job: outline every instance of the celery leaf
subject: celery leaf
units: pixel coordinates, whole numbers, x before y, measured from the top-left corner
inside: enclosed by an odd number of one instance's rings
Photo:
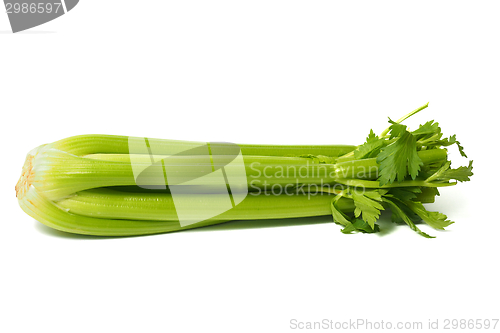
[[[404,180],[406,175],[409,174],[414,181],[423,163],[417,153],[416,141],[414,136],[409,131],[400,132],[400,127],[396,130],[400,137],[394,142],[381,150],[381,151],[377,158],[377,163],[379,163],[379,170],[380,174],[379,181],[381,186],[393,183],[396,177],[399,183]]]
[[[412,134],[416,136],[419,135],[437,134],[441,133],[441,130],[438,123],[433,120],[427,122],[423,125],[420,125],[418,129],[412,132]]]
[[[468,181],[470,181],[470,177],[473,175],[472,170],[472,161],[470,161],[468,167],[462,166],[456,169],[449,169],[443,172],[439,179],[447,180],[451,180],[452,179],[457,180],[461,182]]]
[[[411,229],[424,237],[429,238],[436,238],[433,236],[431,236],[426,233],[422,231],[416,226],[414,222],[405,212],[403,207],[405,206],[403,203],[398,200],[393,198],[383,197],[382,200],[388,204],[391,209],[392,214],[406,223]]]
[[[366,140],[366,142],[361,145],[354,151],[354,155],[355,159],[361,159],[365,158],[374,157],[378,154],[385,141],[377,136],[371,129],[370,132]]]
[[[346,234],[348,234],[357,231],[364,233],[375,233],[380,231],[379,227],[376,223],[373,227],[368,224],[368,223],[361,219],[354,219],[354,221],[349,225],[340,231]]]
[[[422,220],[430,226],[436,229],[441,230],[453,223],[453,221],[448,220],[446,215],[442,213],[436,212],[431,212],[426,210],[422,203],[418,202],[407,202],[408,207],[422,218]]]
[[[342,233],[349,234],[356,231],[364,233],[372,233],[380,231],[377,224],[371,225],[364,221],[363,220],[354,218],[351,223],[348,216],[339,209],[336,203],[344,194],[338,194],[331,202],[331,208],[333,219],[335,223],[343,225],[345,227],[341,231]]]
[[[362,220],[368,223],[372,229],[374,227],[375,223],[380,216],[380,211],[384,209],[380,202],[381,200],[381,195],[376,191],[366,191],[363,193],[358,193],[354,190],[351,194],[354,201],[355,209],[354,213],[356,217],[362,216]]]

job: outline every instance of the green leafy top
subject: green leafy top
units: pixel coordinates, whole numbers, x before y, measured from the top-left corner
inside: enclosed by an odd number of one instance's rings
[[[415,130],[410,132],[407,127],[399,122],[429,106],[426,104],[396,121],[389,119],[390,126],[377,137],[372,129],[364,142],[353,153],[345,156],[351,156],[350,159],[359,160],[371,158],[375,158],[379,166],[378,179],[380,186],[396,182],[400,183],[406,180],[416,180],[420,175],[422,170],[426,170],[423,174],[424,179],[443,167],[447,163],[446,159],[425,164],[419,156],[420,151],[435,149],[441,149],[456,144],[462,156],[467,157],[462,146],[455,135],[443,139],[443,134],[438,122],[432,120],[421,125]],[[472,163],[467,167],[460,167],[456,169],[445,168],[440,172],[439,177],[434,177],[430,179],[442,182],[451,180],[468,181],[472,175]],[[338,161],[349,160],[341,157]]]
[[[398,223],[405,223],[413,230],[419,234],[427,238],[435,238],[420,230],[415,223],[422,221],[435,229],[442,230],[454,222],[448,220],[446,215],[438,212],[432,212],[427,210],[422,203],[417,200],[417,194],[422,192],[421,187],[409,187],[407,188],[393,188],[389,190],[381,189],[361,192],[357,189],[349,188],[336,195],[331,204],[332,215],[335,222],[344,226],[343,233],[351,233],[355,232],[370,233],[378,232],[380,228],[375,222],[379,219],[381,211],[385,209],[384,205],[390,208],[392,213],[392,221]],[[352,199],[356,208],[352,217],[350,217],[338,208],[337,203],[341,196]]]
[[[393,183],[397,177],[398,182],[402,182],[408,174],[409,174],[414,181],[420,170],[420,167],[423,163],[417,152],[416,140],[413,134],[406,130],[406,126],[398,124],[391,125],[391,139],[397,137],[397,140],[381,150],[381,151],[377,157],[377,163],[379,163],[379,181],[381,186],[387,184]]]
[[[457,182],[469,181],[472,174],[472,160],[469,165],[451,169],[451,161],[448,161],[445,147],[456,144],[462,156],[467,157],[462,146],[454,134],[444,139],[439,123],[432,120],[420,125],[417,130],[411,131],[400,123],[410,116],[426,108],[428,103],[396,121],[389,120],[390,126],[378,136],[371,130],[363,144],[357,147],[355,151],[337,159],[337,167],[357,171],[364,167],[372,165],[378,166],[378,174],[373,179],[371,172],[355,177],[348,173],[339,177],[336,181],[347,186],[332,201],[331,207],[334,221],[344,226],[343,233],[359,232],[368,233],[378,232],[379,228],[376,222],[380,217],[382,209],[390,208],[393,222],[407,224],[413,230],[424,237],[434,238],[418,228],[416,224],[421,221],[438,230],[442,230],[453,223],[443,213],[427,211],[423,203],[434,201],[434,196],[440,194],[435,187],[453,185]],[[353,200],[354,214],[350,217],[339,210],[336,203],[341,196]],[[367,186],[369,190],[360,191],[359,187]]]

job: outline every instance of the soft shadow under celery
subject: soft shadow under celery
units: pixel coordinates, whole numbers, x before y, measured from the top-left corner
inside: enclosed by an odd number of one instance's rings
[[[308,225],[316,225],[329,223],[333,223],[331,216],[319,216],[315,217],[294,218],[282,219],[254,220],[247,220],[231,221],[215,225],[180,231],[184,233],[197,232],[208,232],[233,230],[260,229],[282,227],[298,227]],[[35,222],[35,226],[38,231],[48,236],[65,238],[69,239],[88,240],[126,238],[134,237],[157,236],[162,234],[150,235],[128,236],[97,236],[74,234],[60,231],[49,227],[39,222]],[[390,221],[390,213],[383,212],[378,223],[380,227],[380,232],[375,235],[382,237],[394,232],[398,226]],[[344,235],[347,237],[355,237],[355,234],[351,235]],[[342,227],[339,225],[338,233]]]

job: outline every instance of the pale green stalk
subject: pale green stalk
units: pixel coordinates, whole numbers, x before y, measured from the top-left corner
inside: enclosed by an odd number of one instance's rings
[[[112,193],[117,191],[94,190],[83,192],[55,204],[39,193],[32,187],[19,201],[23,210],[37,220],[53,228],[63,231],[73,233],[106,236],[116,236],[139,235],[176,231],[215,224],[230,220],[286,218],[330,215],[329,203],[334,196],[333,194],[310,196],[302,194],[291,196],[248,196],[244,201],[234,208],[212,219],[182,227],[177,220],[171,197],[167,195],[156,196],[161,203],[154,204],[155,199],[149,195]],[[354,208],[351,199],[342,199],[340,203],[342,208],[346,212],[352,212]],[[186,199],[196,202],[196,197]]]

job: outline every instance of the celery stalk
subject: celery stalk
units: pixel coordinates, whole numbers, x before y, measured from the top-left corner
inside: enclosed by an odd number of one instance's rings
[[[129,154],[129,147],[128,145],[129,137],[125,136],[103,135],[81,135],[64,139],[50,144],[53,148],[65,151],[72,154],[80,156],[92,154]],[[244,144],[238,144],[243,155],[274,156],[297,156],[310,154],[315,155],[321,155],[335,157],[343,155],[354,150],[357,146],[347,145],[266,145]],[[166,145],[172,147],[190,147],[194,145],[202,145],[202,142],[197,142],[176,140],[150,139],[150,141],[154,141],[161,145]]]
[[[240,205],[212,219],[184,227],[179,226],[169,194],[156,197],[161,201],[155,203],[151,195],[144,194],[138,195],[125,195],[116,191],[94,190],[78,193],[74,196],[55,203],[49,200],[38,192],[35,188],[31,187],[19,201],[22,208],[29,215],[52,228],[63,231],[73,233],[106,236],[117,236],[140,235],[169,232],[211,225],[231,220],[289,218],[327,215],[331,214],[329,203],[335,195],[329,194],[310,196],[303,194],[288,196],[267,196],[263,194],[256,196],[249,195]],[[352,200],[344,198],[340,203],[342,211],[352,212],[354,208]],[[196,202],[196,198],[186,198],[191,201]],[[123,205],[121,209],[116,209],[116,205]]]
[[[452,170],[446,147],[455,144],[462,156],[467,157],[455,136],[444,137],[438,123],[431,120],[412,132],[400,122],[426,108],[427,104],[394,122],[378,136],[371,130],[364,144],[358,146],[338,145],[240,145],[126,137],[105,135],[85,135],[72,137],[38,147],[28,154],[21,176],[16,186],[16,196],[21,207],[26,213],[50,227],[67,232],[94,235],[120,236],[149,234],[176,231],[230,221],[318,216],[332,214],[334,221],[344,226],[343,233],[360,232],[371,233],[380,230],[376,223],[384,209],[391,209],[393,222],[405,222],[413,230],[425,237],[432,237],[419,229],[415,223],[421,220],[436,229],[442,230],[452,223],[444,214],[427,211],[422,204],[433,202],[439,187],[450,186],[469,180],[472,175],[472,162]]]

